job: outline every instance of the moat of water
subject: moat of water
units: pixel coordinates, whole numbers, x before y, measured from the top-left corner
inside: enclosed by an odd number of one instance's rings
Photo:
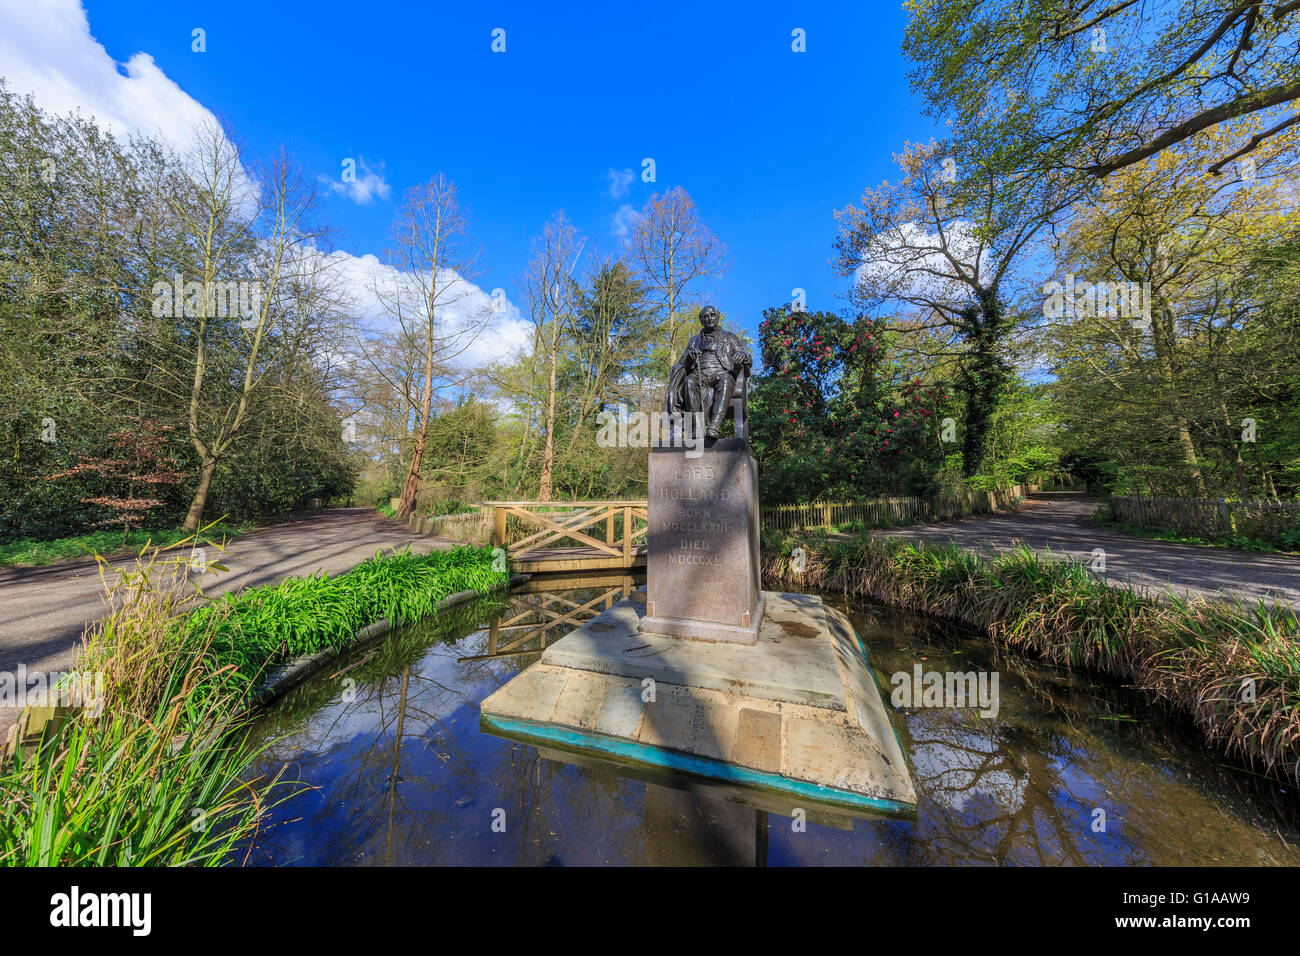
[[[563,587],[464,606],[449,617],[400,629],[379,643],[358,649],[275,705],[255,728],[266,748],[258,769],[273,772],[282,765],[303,790],[272,810],[267,824],[239,857],[252,865],[628,865],[702,863],[789,865],[1300,865],[1300,802],[1294,789],[1228,764],[1200,744],[1194,729],[1154,712],[1134,694],[1107,681],[997,649],[979,634],[938,621],[832,595],[824,600],[848,612],[866,646],[888,705],[889,675],[914,669],[998,672],[997,716],[980,716],[975,707],[890,709],[919,792],[915,819],[839,819],[810,812],[806,820],[709,785],[608,764],[587,764],[479,730],[479,701],[537,659],[542,642],[552,643],[635,583],[617,578],[601,586]]]

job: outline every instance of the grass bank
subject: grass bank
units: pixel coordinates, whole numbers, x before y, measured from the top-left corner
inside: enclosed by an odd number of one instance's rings
[[[457,548],[422,556],[404,552],[378,556],[337,577],[291,578],[274,586],[254,588],[201,605],[189,575],[188,550],[167,556],[155,549],[108,585],[108,617],[87,628],[76,675],[85,691],[67,716],[51,721],[37,745],[18,748],[0,764],[0,865],[217,865],[254,832],[268,807],[298,791],[277,777],[247,779],[259,749],[249,743],[250,692],[266,667],[302,653],[347,645],[360,627],[385,617],[397,625],[428,615],[449,594],[469,589],[485,595],[507,583],[507,573],[493,570],[491,549]]]
[[[1025,547],[991,557],[973,554],[956,547],[863,536],[841,541],[815,535],[783,536],[767,533],[763,540],[764,585],[803,591],[836,591],[959,621],[982,629],[998,642],[1058,663],[1090,668],[1123,680],[1151,698],[1189,715],[1211,743],[1243,761],[1281,778],[1300,781],[1300,622],[1291,608],[1259,604],[1149,597],[1100,581],[1080,564],[1048,560]]]
[[[138,553],[147,547],[165,549],[192,538],[193,533],[174,528],[131,530],[124,543],[121,531],[105,530],[51,540],[22,538],[0,545],[0,568],[45,566],[60,561],[102,556],[110,557],[129,552]],[[204,529],[204,537],[222,545],[229,539],[256,529],[253,522],[215,522]]]
[[[210,634],[211,651],[222,664],[233,667],[237,679],[251,684],[270,666],[296,656],[348,645],[357,631],[383,618],[396,626],[430,616],[442,600],[453,593],[470,590],[483,596],[507,585],[508,572],[493,569],[493,549],[466,546],[416,555],[408,549],[377,556],[334,578],[323,573],[307,577],[290,577],[276,585],[250,588],[218,598],[194,610],[182,625],[194,639]]]
[[[1189,544],[1206,547],[1225,548],[1264,553],[1300,554],[1300,533],[1290,532],[1276,542],[1245,536],[1234,536],[1223,538],[1216,538],[1185,535],[1175,532],[1146,529],[1130,523],[1101,520],[1093,520],[1092,526],[1147,539]]]

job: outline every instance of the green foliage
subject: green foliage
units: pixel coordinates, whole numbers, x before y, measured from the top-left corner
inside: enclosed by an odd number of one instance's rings
[[[1089,178],[1103,175],[1178,143],[1214,122],[1292,101],[1300,74],[1296,34],[1297,10],[1292,4],[1209,4],[1186,0],[1156,6],[1095,0],[1062,5],[1058,0],[995,0],[991,2],[908,0],[910,15],[903,48],[911,64],[909,77],[934,117],[947,120],[959,136],[973,137],[1004,171],[1017,170],[1024,178]]]
[[[290,577],[276,585],[244,589],[236,594],[226,594],[193,611],[180,625],[186,635],[210,634],[212,652],[220,663],[233,665],[239,678],[250,683],[270,665],[295,656],[347,644],[359,629],[384,617],[395,625],[426,617],[447,595],[464,590],[484,594],[504,586],[509,574],[493,570],[493,551],[489,548],[458,547],[422,555],[412,554],[409,549],[377,556],[338,576]]]
[[[920,377],[900,378],[899,369],[886,359],[890,336],[883,321],[860,316],[851,323],[830,312],[796,312],[781,308],[766,309],[759,331],[762,373],[755,377],[751,392],[752,440],[760,461],[763,499],[773,503],[802,502],[821,499],[843,500],[880,495],[924,493],[941,463],[938,423],[951,397],[941,383],[925,383]]]
[[[188,562],[183,554],[164,560],[155,548],[109,586],[108,617],[88,627],[86,649],[78,664],[88,692],[87,712],[60,715],[44,727],[38,744],[15,750],[0,766],[0,865],[51,866],[219,865],[231,851],[255,829],[262,813],[275,804],[267,795],[280,779],[249,779],[248,772],[259,750],[248,743],[243,681],[209,654],[208,633],[196,632],[181,640],[174,622],[194,598],[185,584]]]
[[[157,527],[182,522],[198,483],[198,461],[188,433],[195,329],[183,316],[154,316],[154,282],[198,274],[182,221],[174,207],[193,195],[193,185],[160,144],[141,137],[124,143],[86,117],[48,115],[0,81],[0,357],[0,540],[62,538],[92,529],[129,498],[150,502],[147,521]],[[310,498],[345,496],[355,477],[326,372],[311,356],[330,349],[288,348],[286,338],[329,326],[319,315],[319,293],[297,288],[290,316],[278,311],[263,337],[246,415],[216,473],[206,512],[253,519],[291,511]],[[211,328],[204,364],[208,377],[198,415],[202,430],[225,420],[240,386],[250,335],[232,316]],[[167,439],[158,444],[156,460],[187,471],[175,487],[144,481],[140,454],[129,467],[120,449],[120,435],[133,418],[156,422]],[[245,237],[216,239],[239,262],[222,263],[222,281],[257,271],[258,243]],[[85,469],[88,462],[104,466],[97,475]],[[49,483],[45,477],[62,473],[70,477]]]

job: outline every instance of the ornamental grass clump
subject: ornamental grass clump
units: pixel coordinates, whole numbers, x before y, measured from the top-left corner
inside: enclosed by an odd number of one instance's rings
[[[186,538],[175,557],[163,557],[160,549],[141,553],[133,567],[111,574],[101,558],[109,615],[86,629],[74,679],[96,689],[95,706],[62,714],[48,724],[38,743],[18,747],[0,762],[0,865],[204,865],[221,863],[256,830],[281,777],[245,779],[260,749],[249,742],[250,689],[271,665],[297,654],[346,645],[362,627],[386,617],[396,625],[430,615],[449,594],[466,590],[486,594],[507,584],[507,572],[496,569],[492,549],[463,547],[419,556],[403,551],[377,557],[338,577],[317,574],[230,594],[200,605]],[[279,788],[277,801],[293,796],[294,788]]]
[[[895,606],[956,620],[985,630],[994,640],[1067,666],[1085,666],[1117,677],[1153,698],[1190,716],[1210,740],[1230,753],[1277,776],[1300,781],[1300,620],[1288,605],[1143,594],[1125,587],[1108,585],[1082,565],[1021,547],[985,556],[956,547],[863,536],[845,540],[819,535],[784,536],[767,532],[763,541],[763,575],[768,585],[866,596]]]
[[[86,629],[76,671],[96,695],[48,724],[39,742],[15,749],[0,766],[0,864],[51,866],[88,865],[214,865],[227,861],[232,850],[255,831],[280,777],[245,779],[258,750],[249,743],[247,717],[242,717],[243,683],[234,679],[234,669],[211,654],[211,632],[202,629],[183,635],[173,624],[194,600],[187,557],[163,558],[156,549],[106,583],[109,615]]]

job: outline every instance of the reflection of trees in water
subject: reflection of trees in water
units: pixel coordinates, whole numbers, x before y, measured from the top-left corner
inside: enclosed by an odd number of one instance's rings
[[[1123,693],[1081,674],[995,649],[986,641],[918,617],[887,612],[870,618],[854,614],[888,698],[888,676],[922,659],[924,669],[999,670],[1000,714],[983,720],[972,710],[921,709],[894,717],[912,764],[920,801],[915,821],[859,821],[850,833],[810,823],[806,834],[792,834],[789,819],[773,812],[764,822],[773,862],[901,864],[1298,863],[1300,854],[1242,808],[1261,802],[1250,777],[1191,759],[1162,720],[1108,721],[1136,713]],[[263,831],[257,843],[263,859],[320,863],[642,863],[665,850],[706,850],[687,823],[709,810],[703,801],[690,814],[674,799],[670,815],[647,808],[645,784],[608,769],[591,769],[548,759],[533,747],[480,732],[478,707],[481,699],[536,659],[531,656],[468,660],[488,650],[483,606],[456,626],[410,626],[340,662],[335,672],[293,693],[266,722],[267,734],[290,733],[268,752],[292,763],[288,776],[321,787],[274,810],[279,826]],[[342,676],[355,679],[357,696],[349,704],[340,700]],[[1107,833],[1091,831],[1093,808],[1107,811]],[[492,810],[505,810],[507,833],[492,833]],[[1294,840],[1294,829],[1283,823],[1279,830]],[[579,590],[564,596],[586,601]]]
[[[1078,672],[1018,656],[930,621],[890,612],[860,625],[876,663],[885,674],[910,670],[923,657],[926,670],[998,670],[1000,704],[997,718],[979,718],[973,709],[924,708],[895,716],[911,759],[920,802],[915,825],[868,824],[880,839],[878,862],[903,862],[1067,865],[1300,861],[1296,847],[1238,809],[1250,802],[1234,799],[1244,784],[1238,773],[1230,786],[1217,788],[1213,777],[1223,776],[1203,760],[1189,759],[1169,727],[1156,720],[1127,721],[1134,701]],[[1096,808],[1106,811],[1106,832],[1092,830]]]
[[[298,777],[321,787],[309,802],[285,804],[258,840],[259,853],[281,863],[300,858],[315,864],[501,862],[540,863],[570,855],[576,847],[610,851],[586,862],[638,860],[642,852],[636,809],[640,787],[611,774],[592,774],[541,758],[535,748],[480,733],[477,726],[479,701],[523,667],[517,659],[460,661],[465,652],[485,650],[487,630],[470,626],[454,629],[408,627],[352,663],[342,662],[336,672],[294,692],[264,729],[270,737],[289,725],[293,731],[268,750],[267,761],[290,761]],[[492,811],[498,807],[506,811],[506,834],[492,833]],[[342,676],[356,680],[356,698],[342,701]]]

